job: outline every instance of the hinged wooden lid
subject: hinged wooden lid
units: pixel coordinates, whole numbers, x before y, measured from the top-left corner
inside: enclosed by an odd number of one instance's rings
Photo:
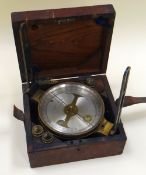
[[[115,13],[114,9],[112,5],[99,5],[101,6],[82,7],[76,8],[72,8],[49,10],[36,11],[20,12],[16,12],[12,13],[12,24],[14,33],[15,41],[19,63],[20,70],[21,74],[22,82],[31,81],[37,78],[45,78],[43,77],[54,78],[94,74],[102,74],[106,72],[107,65],[109,52],[113,28],[114,23]]]

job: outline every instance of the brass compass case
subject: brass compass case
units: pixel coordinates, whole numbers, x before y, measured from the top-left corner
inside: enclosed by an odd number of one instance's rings
[[[66,137],[70,138],[81,137],[88,135],[90,135],[99,125],[99,124],[103,118],[104,112],[104,104],[102,99],[98,92],[91,88],[81,83],[70,82],[68,83],[62,83],[54,86],[45,92],[41,99],[40,100],[38,106],[39,116],[44,125],[56,134],[57,134],[62,137]]]

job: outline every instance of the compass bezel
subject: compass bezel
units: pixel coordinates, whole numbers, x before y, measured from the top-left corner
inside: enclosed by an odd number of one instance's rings
[[[43,123],[44,126],[56,135],[63,138],[81,138],[89,135],[93,133],[98,127],[102,120],[103,120],[104,116],[105,109],[103,100],[99,93],[94,89],[84,84],[75,82],[63,82],[65,83],[60,83],[56,85],[55,85],[47,90],[44,94],[40,100],[39,104],[38,105],[38,110],[39,116],[41,123]],[[97,118],[93,124],[92,122],[92,126],[88,127],[82,132],[75,133],[71,134],[71,133],[62,132],[58,131],[58,130],[47,123],[44,119],[44,115],[46,115],[44,111],[46,110],[45,103],[47,103],[47,96],[52,95],[52,92],[54,92],[60,89],[60,88],[65,92],[67,88],[79,88],[79,89],[84,92],[81,94],[88,93],[86,94],[88,98],[91,97],[95,99],[98,104],[97,108],[101,109],[100,110],[100,116],[98,116],[98,121]],[[79,94],[79,92],[76,93]],[[96,115],[95,117],[97,117]]]

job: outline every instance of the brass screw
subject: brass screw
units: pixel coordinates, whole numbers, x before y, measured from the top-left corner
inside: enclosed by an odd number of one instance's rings
[[[86,80],[86,84],[90,86],[95,86],[95,81],[93,77],[88,77]]]
[[[49,143],[53,142],[54,138],[53,134],[47,131],[43,133],[42,136],[42,142],[45,143]]]
[[[38,137],[39,137],[43,134],[43,130],[44,131],[42,126],[40,125],[34,125],[32,128],[32,132],[33,136]]]

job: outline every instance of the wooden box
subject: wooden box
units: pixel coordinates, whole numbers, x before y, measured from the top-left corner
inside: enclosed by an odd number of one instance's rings
[[[73,140],[66,140],[55,138],[54,142],[47,144],[42,143],[40,140],[32,136],[32,126],[38,123],[38,116],[36,104],[31,101],[31,96],[38,87],[38,82],[44,82],[42,86],[45,90],[52,85],[45,84],[46,80],[54,79],[62,79],[62,81],[75,81],[83,83],[86,78],[92,75],[96,76],[97,90],[103,98],[105,105],[105,114],[109,121],[113,122],[117,112],[117,108],[105,73],[107,66],[114,23],[115,16],[115,12],[112,5],[102,5],[98,6],[71,8],[22,12],[16,12],[12,13],[12,23],[21,76],[22,82],[24,105],[24,116],[20,119],[24,120],[24,124],[26,133],[26,137],[28,154],[31,167],[36,167],[75,161],[120,154],[123,152],[124,147],[126,140],[126,136],[121,122],[118,129],[118,130],[113,136],[100,136],[92,135],[85,138]],[[66,80],[61,78],[71,77]]]

